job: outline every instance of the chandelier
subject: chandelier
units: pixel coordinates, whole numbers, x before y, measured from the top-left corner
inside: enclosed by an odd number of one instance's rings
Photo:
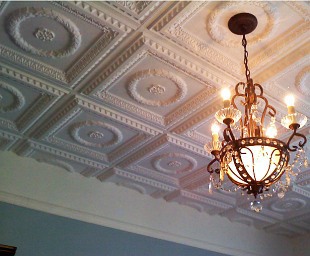
[[[242,45],[244,48],[244,64],[245,68],[246,82],[239,82],[235,87],[234,95],[231,98],[229,89],[222,90],[223,108],[216,112],[215,117],[218,122],[226,126],[223,131],[223,140],[219,141],[219,132],[220,128],[217,124],[213,124],[211,128],[212,134],[212,144],[206,145],[206,149],[211,147],[211,153],[214,157],[207,167],[210,177],[209,191],[212,192],[212,187],[223,189],[225,174],[232,183],[237,185],[236,189],[240,189],[249,195],[253,195],[255,199],[251,203],[251,209],[257,212],[262,211],[262,206],[258,198],[262,199],[277,192],[279,197],[283,197],[289,186],[291,178],[297,174],[293,170],[297,163],[302,160],[304,165],[308,165],[303,148],[307,141],[306,137],[302,134],[298,133],[297,130],[306,124],[307,120],[306,116],[296,112],[294,106],[294,99],[291,95],[286,97],[286,101],[288,114],[281,119],[281,124],[286,128],[293,131],[287,142],[276,139],[277,131],[275,123],[276,109],[269,104],[267,99],[263,96],[263,89],[261,85],[253,82],[251,78],[248,63],[247,41],[245,35],[250,33],[257,27],[257,20],[254,15],[247,13],[240,13],[230,18],[228,25],[231,32],[238,35],[242,35]],[[293,162],[289,164],[291,153],[295,156]],[[286,173],[284,181],[280,179],[284,173]],[[265,125],[269,120],[269,125]]]

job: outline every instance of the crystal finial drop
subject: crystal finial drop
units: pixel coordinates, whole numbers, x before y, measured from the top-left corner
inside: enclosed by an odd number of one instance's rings
[[[261,209],[263,208],[260,202],[260,201],[255,200],[251,202],[250,205],[251,210],[257,212],[257,213],[263,210]]]

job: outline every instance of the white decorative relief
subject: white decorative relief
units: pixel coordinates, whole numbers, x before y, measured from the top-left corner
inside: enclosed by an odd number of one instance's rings
[[[223,19],[224,20],[226,15],[229,11],[240,12],[247,10],[249,7],[246,5],[250,5],[255,8],[251,10],[251,14],[258,16],[259,13],[260,20],[266,20],[266,24],[259,34],[255,33],[254,37],[250,34],[248,42],[249,44],[253,44],[258,42],[262,40],[266,40],[272,33],[278,23],[278,14],[276,9],[273,3],[267,2],[256,2],[252,1],[242,2],[232,1],[234,2],[224,2],[219,4],[215,10],[213,10],[208,18],[207,25],[207,30],[212,39],[218,43],[224,46],[229,47],[235,47],[240,46],[240,40],[236,38],[232,40],[231,33],[227,27],[223,28],[221,25]]]
[[[93,139],[100,139],[104,137],[105,136],[104,133],[96,131],[92,131],[88,133],[88,136]]]
[[[120,22],[120,21],[96,8],[96,7],[92,6],[91,2],[79,1],[69,2],[73,5],[94,16],[100,20],[111,25],[124,32],[128,33],[132,31],[132,28]],[[59,6],[70,13],[74,14],[78,17],[98,26],[98,27],[102,26],[100,22],[98,22],[94,19],[86,19],[84,14],[79,12],[65,4],[65,2],[54,2],[55,5]]]
[[[115,1],[114,3],[124,6],[127,9],[137,14],[139,14],[152,2],[150,1]]]
[[[115,174],[129,179],[134,181],[143,183],[144,184],[149,186],[167,191],[171,191],[175,190],[175,188],[166,184],[148,178],[138,175],[125,171],[124,171],[120,169],[116,169],[115,172]]]
[[[52,146],[57,146],[58,148],[62,148],[71,152],[76,152],[80,154],[85,156],[90,157],[93,159],[96,159],[102,161],[108,162],[108,160],[106,154],[100,153],[90,149],[83,146],[75,145],[77,144],[70,143],[61,139],[51,136],[51,137],[46,138],[45,141],[50,143],[54,145]]]
[[[270,61],[283,56],[283,55],[287,55],[288,50],[294,46],[295,40],[303,35],[309,31],[309,24],[306,22],[300,22],[297,24],[286,33],[284,35],[280,36],[274,40],[272,44],[268,45],[264,51],[259,51],[251,60],[251,66],[253,67],[253,71],[267,64],[269,65]],[[277,67],[287,65],[287,62],[282,62],[280,61],[276,63]],[[291,64],[293,63],[288,63]]]
[[[164,173],[173,175],[187,173],[192,171],[196,168],[197,164],[197,161],[193,158],[187,155],[180,153],[168,153],[158,156],[152,160],[152,164],[155,169],[156,170]],[[172,162],[170,160],[166,166],[163,164],[165,160],[166,159],[172,159],[177,164],[175,165],[168,165]],[[179,159],[182,160],[182,163],[178,161],[173,159]]]
[[[55,33],[52,31],[46,28],[37,28],[37,29],[34,34],[36,38],[37,38],[44,42],[46,41],[50,41],[51,43],[55,37]]]
[[[5,76],[23,83],[25,83],[34,87],[37,89],[42,90],[50,94],[52,94],[58,96],[62,96],[69,92],[68,91],[68,90],[55,86],[37,78],[36,77],[29,74],[4,65],[0,65],[0,73]]]
[[[66,78],[65,73],[55,68],[45,64],[27,56],[17,52],[13,50],[2,45],[0,45],[0,56],[1,56],[11,61],[30,69],[48,76],[52,78],[63,82],[67,82]]]
[[[283,212],[283,213],[287,212],[298,211],[302,209],[307,205],[306,201],[299,198],[283,198],[285,199],[274,202],[271,206],[271,209],[277,212]]]
[[[131,113],[135,113],[138,115],[148,119],[148,120],[158,124],[163,125],[165,124],[164,119],[163,117],[155,113],[151,113],[133,104],[129,103],[103,91],[104,92],[98,93],[96,93],[96,97],[100,98],[100,99],[110,103],[123,109],[125,109]]]
[[[54,102],[56,101],[52,102],[54,98],[53,96],[42,93],[41,93],[40,97],[29,107],[27,109],[23,114],[22,116],[17,119],[16,124],[16,125],[20,131],[25,132],[25,129],[31,125],[52,106]]]
[[[160,130],[153,126],[145,123],[140,122],[125,115],[120,112],[115,111],[106,107],[102,107],[94,103],[81,99],[77,99],[79,105],[86,108],[91,110],[96,113],[98,113],[112,119],[112,120],[116,120],[129,126],[135,128],[144,132],[151,135],[158,135],[162,133]]]
[[[19,90],[12,86],[8,84],[1,81],[0,82],[0,97],[1,95],[0,104],[0,113],[6,113],[20,110],[25,104],[25,99],[21,92]],[[2,95],[3,92],[5,92],[11,95],[12,99],[12,102],[8,104],[6,104]],[[1,89],[3,91],[1,94]]]
[[[78,163],[84,164],[87,166],[89,166],[100,169],[105,169],[106,167],[106,165],[102,164],[102,163],[91,160],[87,158],[83,157],[58,149],[36,142],[32,141],[29,141],[29,145],[30,147],[33,151],[37,150],[49,153],[50,154],[61,157],[65,159],[71,160]]]
[[[146,70],[140,71],[134,74],[130,81],[128,85],[128,91],[131,97],[140,103],[151,106],[160,106],[160,107],[172,104],[184,98],[187,92],[187,86],[183,80],[171,72],[164,70],[157,70]],[[149,78],[154,78],[152,77],[157,77],[164,78],[172,82],[177,89],[175,95],[169,99],[163,100],[154,100],[148,99],[142,96],[138,91],[138,84],[139,82]],[[165,88],[162,85],[161,88]]]
[[[179,183],[178,179],[166,174],[161,173],[155,170],[142,167],[143,166],[135,165],[131,165],[127,168],[141,175],[146,176],[151,178],[168,184],[173,185],[177,187],[179,184]]]
[[[9,17],[7,21],[7,26],[8,32],[15,44],[24,50],[33,54],[45,57],[55,58],[59,58],[68,56],[73,54],[79,47],[81,43],[81,36],[78,27],[70,20],[61,14],[55,11],[44,8],[25,8],[27,7],[16,10]],[[20,30],[21,24],[29,18],[46,17],[51,19],[62,25],[69,34],[70,36],[70,44],[66,47],[62,49],[54,50],[47,50],[39,49],[35,47],[26,41],[22,36]]]
[[[166,89],[164,89],[166,88],[158,84],[154,84],[148,88],[148,91],[153,94],[155,95],[159,95],[164,93]]]
[[[310,81],[310,66],[308,66],[304,68],[297,74],[295,81],[295,85],[298,91],[303,95],[310,96],[310,85],[309,87]]]
[[[121,142],[123,138],[121,131],[117,128],[109,124],[98,121],[84,121],[82,122],[76,123],[71,126],[70,129],[71,136],[79,143],[85,146],[99,148],[106,148],[115,146]],[[89,128],[96,127],[100,127],[100,129],[103,129],[108,131],[114,135],[112,137],[109,141],[99,142],[94,141],[96,140],[88,141],[87,138],[82,138],[80,134],[80,130],[83,129],[91,127]],[[97,133],[101,133],[100,132],[96,130],[91,132],[91,134]]]

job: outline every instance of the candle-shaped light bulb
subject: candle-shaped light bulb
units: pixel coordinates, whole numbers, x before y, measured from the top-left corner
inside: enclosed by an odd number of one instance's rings
[[[289,95],[284,98],[286,99],[284,99],[288,109],[288,114],[294,114],[295,112],[295,106],[294,108],[295,103],[295,99],[293,95]]]
[[[215,124],[212,124],[211,128],[212,136],[212,142],[213,150],[219,150],[219,132],[220,128],[217,124],[213,123]]]
[[[229,89],[225,88],[221,91],[222,100],[223,98],[224,108],[228,108],[230,105],[230,100],[231,94]]]

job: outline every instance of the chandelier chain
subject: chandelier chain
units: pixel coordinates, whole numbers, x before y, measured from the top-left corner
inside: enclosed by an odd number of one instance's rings
[[[243,34],[242,43],[243,48],[244,46],[244,60],[245,70],[245,74],[247,79],[247,83],[250,79],[250,71],[248,67],[248,52],[246,48],[247,44],[247,40],[246,39],[245,34]]]

